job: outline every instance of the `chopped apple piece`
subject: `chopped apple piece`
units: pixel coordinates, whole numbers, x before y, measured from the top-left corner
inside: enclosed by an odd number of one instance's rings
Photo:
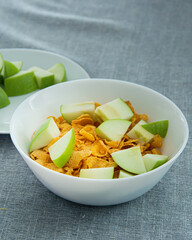
[[[60,168],[64,166],[67,162],[71,156],[74,149],[75,143],[75,134],[73,129],[72,129],[68,132],[56,142],[48,148],[50,155],[51,159],[56,166]]]
[[[125,170],[132,173],[137,174],[145,173],[146,171],[146,170],[139,146],[134,147],[123,150],[120,150],[113,153],[111,155],[116,164]]]
[[[141,121],[144,121],[142,120],[137,124],[127,133],[128,137],[130,137],[132,139],[138,139],[140,144],[143,145],[149,142],[153,139],[154,135],[149,132],[143,128],[140,124]]]
[[[109,120],[112,119],[120,119],[129,120],[133,117],[133,113],[129,107],[121,98],[118,98],[112,101],[102,105],[96,108],[95,113],[98,117],[100,119],[103,121]]]
[[[33,71],[36,79],[37,84],[39,89],[41,89],[45,88],[54,84],[54,74],[41,68],[35,66],[31,68],[30,67],[29,71]]]
[[[165,138],[166,135],[168,130],[169,121],[167,120],[162,120],[164,121],[160,121],[144,124],[142,124],[142,127],[148,131],[153,134],[158,134],[163,138]]]
[[[11,62],[4,60],[4,78],[7,78],[16,74],[20,71],[23,64],[22,61],[15,62]]]
[[[144,163],[147,171],[150,171],[162,165],[166,162],[168,161],[169,157],[164,155],[152,154],[147,154],[143,156]]]
[[[119,174],[119,178],[126,178],[134,176],[134,174],[127,172],[123,170],[120,170]]]
[[[54,74],[54,84],[61,83],[61,82],[65,82],[67,80],[65,67],[64,66],[62,63],[58,63],[56,64],[49,69],[47,70],[50,72]]]
[[[97,127],[96,132],[96,134],[102,138],[112,141],[118,141],[120,142],[122,138],[128,129],[131,124],[131,122],[126,120],[118,119],[110,119],[112,120],[107,120],[105,121]]]
[[[35,79],[34,73],[31,71],[20,71],[20,72],[10,77],[4,79],[4,84],[5,90],[8,96],[16,96],[21,95],[34,91],[38,89],[37,86]]]
[[[59,136],[60,132],[60,131],[55,122],[53,119],[54,118],[49,118],[41,125],[34,135],[31,141],[29,149],[29,152],[31,152],[37,149],[39,149],[49,144],[52,139]]]
[[[80,177],[82,178],[99,179],[112,179],[114,174],[114,167],[108,167],[104,168],[98,168],[82,169],[80,171]]]
[[[95,103],[93,102],[82,102],[80,103],[68,104],[64,104],[60,106],[60,111],[63,117],[67,122],[71,123],[72,121],[73,120],[77,118],[83,114],[89,114],[94,120],[95,114]]]
[[[9,98],[8,97],[4,90],[0,87],[0,108],[2,108],[10,104]]]

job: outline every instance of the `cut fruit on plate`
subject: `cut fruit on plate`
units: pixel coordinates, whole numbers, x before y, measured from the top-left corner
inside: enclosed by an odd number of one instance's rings
[[[6,60],[4,60],[4,78],[7,78],[16,74],[20,71],[23,64],[22,61],[12,62],[10,62]]]
[[[132,139],[138,139],[140,144],[143,145],[149,142],[153,139],[154,135],[149,132],[146,130],[138,123],[139,124],[137,124],[127,133],[128,137],[130,137]]]
[[[98,168],[82,169],[80,171],[80,177],[82,178],[99,179],[113,179],[114,171],[114,167],[108,167],[104,168]]]
[[[90,101],[91,102],[84,102],[72,104],[64,104],[60,106],[60,112],[63,117],[67,122],[71,123],[72,121],[73,120],[77,118],[83,114],[89,114],[94,120],[95,114],[95,103]]]
[[[65,82],[67,80],[66,71],[64,65],[62,63],[58,63],[56,64],[52,67],[48,69],[48,71],[54,74],[54,84],[61,83],[61,82]]]
[[[107,120],[102,123],[98,126],[96,130],[96,134],[102,138],[111,141],[118,141],[120,142],[122,138],[127,131],[129,127],[131,124],[131,122],[127,120],[117,119],[110,119],[112,120]]]
[[[37,84],[39,89],[41,89],[45,88],[54,84],[54,74],[41,68],[35,66],[31,68],[30,67],[29,71],[33,71],[36,79]]]
[[[29,93],[38,89],[37,85],[33,71],[20,71],[19,73],[14,75],[10,77],[5,79],[4,82],[5,92],[6,92],[8,96],[15,96],[22,95],[28,93]]]
[[[10,102],[7,95],[4,90],[0,87],[0,108],[2,108],[10,104]]]
[[[142,127],[148,131],[153,134],[158,134],[163,138],[165,138],[166,135],[168,130],[169,122],[168,120],[162,120],[164,121],[160,121],[149,123],[142,125]]]
[[[130,177],[135,176],[134,174],[127,172],[123,170],[120,170],[119,174],[119,178],[126,178]]]
[[[2,55],[1,54],[0,52],[0,74],[2,70],[4,65],[4,60]]]
[[[123,169],[129,172],[137,174],[145,173],[146,171],[146,170],[139,146],[138,146],[127,149],[117,151],[111,154],[111,155],[113,159],[116,163],[119,166]]]
[[[164,155],[152,154],[147,154],[143,156],[144,163],[147,171],[150,171],[164,164],[165,163],[169,160],[169,157]]]
[[[59,136],[60,132],[60,131],[55,122],[53,119],[54,118],[49,118],[41,125],[35,133],[31,141],[29,149],[29,153],[37,149],[39,149],[49,144],[52,139]]]
[[[96,109],[95,113],[100,120],[104,121],[112,119],[120,119],[129,120],[133,117],[133,113],[129,107],[121,98],[118,98],[110,102],[104,104],[96,108]]]
[[[73,152],[75,144],[75,134],[73,129],[72,129],[68,132],[56,142],[52,145],[50,146],[48,150],[50,154],[51,159],[56,166],[60,168],[64,166],[67,162],[71,156]]]

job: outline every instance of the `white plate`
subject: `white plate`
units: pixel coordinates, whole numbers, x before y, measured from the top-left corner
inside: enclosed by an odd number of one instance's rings
[[[80,66],[76,63],[68,58],[64,57],[60,55],[49,52],[39,50],[29,49],[0,49],[0,52],[3,56],[5,60],[12,61],[23,61],[23,65],[22,69],[24,70],[29,68],[33,66],[38,66],[42,68],[47,69],[59,62],[64,64],[66,70],[67,76],[67,80],[69,81],[79,79],[89,78],[89,76],[87,72]],[[37,91],[27,94],[23,95],[14,97],[9,97],[10,101],[10,105],[7,106],[1,109],[0,110],[0,134],[8,134],[9,132],[9,124],[13,113],[19,104],[29,96],[36,92]]]

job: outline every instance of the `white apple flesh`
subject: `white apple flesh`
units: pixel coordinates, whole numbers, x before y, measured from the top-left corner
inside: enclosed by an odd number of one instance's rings
[[[169,157],[164,155],[152,154],[147,154],[143,156],[144,163],[147,171],[150,171],[164,164],[165,163],[169,160]]]
[[[83,114],[89,114],[94,120],[95,116],[95,103],[90,101],[91,102],[85,102],[70,104],[64,104],[60,106],[60,111],[63,117],[67,122],[71,123],[72,121],[73,120],[77,118]]]
[[[146,170],[139,146],[137,146],[135,147],[129,148],[124,150],[120,150],[113,153],[111,155],[113,159],[116,163],[119,166],[123,169],[127,171],[132,173],[137,174],[145,173],[146,171]]]
[[[108,167],[104,168],[98,168],[82,169],[80,171],[80,177],[82,178],[99,179],[112,179],[114,174],[114,167]]]
[[[49,144],[52,139],[58,137],[60,133],[60,131],[55,122],[53,119],[54,118],[49,118],[41,125],[34,135],[31,141],[29,149],[29,152],[31,152],[37,149],[39,149]]]
[[[131,122],[126,120],[118,119],[110,119],[112,120],[107,120],[102,123],[98,126],[96,130],[96,134],[102,138],[103,138],[110,141],[118,141],[120,142],[122,138],[127,131],[129,127],[131,124]]]
[[[118,98],[110,102],[104,104],[96,108],[95,114],[99,117],[98,118],[104,121],[111,119],[122,119],[129,120],[133,117],[133,113],[129,107],[121,98]]]

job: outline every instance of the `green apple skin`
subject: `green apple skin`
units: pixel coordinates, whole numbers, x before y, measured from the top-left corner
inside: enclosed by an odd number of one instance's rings
[[[67,81],[67,77],[65,68],[63,64],[62,63],[58,63],[56,64],[47,70],[50,72],[54,74],[54,84],[55,84]]]
[[[72,129],[68,132],[61,138],[51,146],[50,146],[48,150],[50,154],[51,159],[56,166],[60,168],[61,168],[67,163],[71,156],[73,152],[75,144],[75,134],[73,129]]]
[[[82,169],[80,171],[80,176],[81,178],[98,179],[113,179],[114,171],[114,167],[108,167],[104,168],[98,168]]]
[[[0,72],[0,83],[1,85],[4,81],[4,78],[2,74]]]
[[[31,141],[29,149],[29,153],[37,149],[44,147],[49,144],[52,139],[59,136],[60,132],[60,131],[55,122],[53,119],[54,118],[49,118],[40,126],[34,135]]]
[[[110,119],[112,120],[107,120],[102,123],[98,126],[96,130],[96,134],[102,138],[111,141],[118,141],[120,142],[122,138],[127,131],[129,127],[131,124],[131,122],[127,120],[117,119]]]
[[[4,78],[7,78],[16,74],[19,72],[22,66],[22,62],[21,61],[19,62],[11,62],[4,60]]]
[[[147,154],[143,156],[144,163],[147,171],[150,171],[156,168],[157,168],[165,163],[169,160],[169,157],[164,155],[152,154]]]
[[[127,133],[128,137],[130,137],[132,139],[138,139],[140,144],[143,145],[149,142],[153,139],[154,135],[149,132],[146,130],[138,123],[139,124],[137,124]]]
[[[2,71],[4,64],[4,60],[2,54],[0,52],[0,73]]]
[[[119,178],[126,178],[135,176],[135,175],[130,173],[123,170],[120,170],[119,174]]]
[[[165,138],[166,135],[168,130],[169,122],[168,120],[163,120],[161,121],[153,122],[151,123],[143,124],[142,127],[151,133],[155,135],[156,134],[160,135],[163,138]]]
[[[72,121],[73,120],[77,118],[83,114],[89,114],[94,120],[95,116],[95,103],[90,101],[91,102],[87,101],[89,102],[85,102],[70,104],[64,104],[60,106],[60,112],[63,117],[67,122],[71,123]]]
[[[0,108],[2,108],[10,104],[9,98],[8,97],[4,90],[0,87]]]
[[[37,84],[39,89],[41,89],[45,88],[54,84],[54,74],[41,68],[35,66],[31,68],[30,67],[29,71],[33,71],[36,79]]]
[[[146,172],[146,170],[139,146],[134,147],[123,150],[120,150],[111,154],[111,155],[113,159],[116,163],[119,166],[123,169],[131,173],[137,174],[141,174]]]
[[[8,78],[4,79],[4,84],[5,90],[8,96],[17,96],[29,93],[38,89],[34,73],[31,71],[20,71],[19,73],[12,76]]]
[[[104,104],[96,108],[95,114],[99,117],[98,118],[104,121],[112,119],[119,119],[130,120],[133,116],[134,115],[130,108],[129,107],[121,98],[118,98],[110,102]]]

